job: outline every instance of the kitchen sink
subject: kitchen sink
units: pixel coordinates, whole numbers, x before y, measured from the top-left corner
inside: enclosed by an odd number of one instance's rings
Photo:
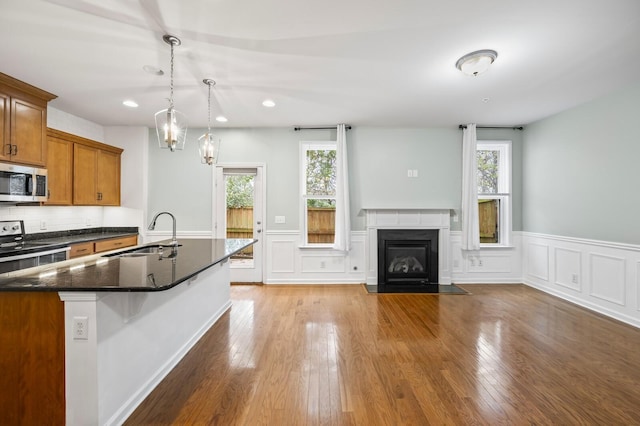
[[[109,254],[103,257],[140,257],[152,255],[156,254],[156,255],[165,253],[169,251],[175,247],[180,247],[180,244],[176,246],[157,245],[153,245],[145,246],[120,252]]]

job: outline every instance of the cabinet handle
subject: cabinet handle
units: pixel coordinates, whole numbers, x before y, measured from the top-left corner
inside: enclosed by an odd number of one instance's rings
[[[77,249],[76,251],[79,253],[84,252],[88,250],[89,249],[85,248],[83,249]]]
[[[98,201],[102,200],[102,194],[103,193],[99,192],[97,194],[97,199]]]
[[[114,243],[115,246],[119,246],[123,244],[122,242],[118,242]]]
[[[11,155],[17,155],[18,150],[18,146],[16,145],[12,145]]]
[[[51,193],[50,190],[47,190],[47,199],[51,199],[50,198]]]
[[[10,144],[6,144],[5,147],[5,154],[3,155],[11,155],[12,153],[12,145]],[[8,150],[6,149],[8,146]]]

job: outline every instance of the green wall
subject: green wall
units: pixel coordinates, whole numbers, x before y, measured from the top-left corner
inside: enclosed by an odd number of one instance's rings
[[[447,208],[456,210],[459,215],[461,192],[461,149],[462,132],[456,128],[395,128],[354,126],[347,134],[350,175],[352,230],[364,230],[363,208],[397,207],[412,208]],[[215,133],[221,138],[220,163],[265,163],[267,172],[267,226],[269,230],[290,230],[299,228],[299,141],[335,140],[335,130],[312,131],[306,130],[297,132],[290,128],[255,128],[251,129],[216,129]],[[179,231],[207,231],[211,229],[213,167],[199,164],[197,139],[205,129],[189,129],[186,150],[172,153],[158,148],[155,130],[151,129],[149,157],[149,214],[166,209],[176,214]],[[514,230],[521,230],[521,188],[522,136],[520,131],[502,130],[479,130],[478,139],[513,140],[514,176]],[[418,178],[407,178],[407,169],[418,170]],[[286,224],[274,224],[275,215],[286,217]],[[168,219],[166,224],[158,223],[158,229],[170,229]],[[459,229],[459,223],[452,223],[452,230]]]
[[[633,127],[640,116],[640,82],[625,89],[527,126],[524,132],[523,173],[523,227],[525,231],[563,236],[636,244],[640,244],[640,228],[637,224],[640,216],[640,197],[638,189],[640,182],[640,137]]]

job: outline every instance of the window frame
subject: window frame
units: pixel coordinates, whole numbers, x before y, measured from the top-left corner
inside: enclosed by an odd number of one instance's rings
[[[337,141],[300,141],[300,184],[300,219],[302,238],[301,248],[332,248],[334,243],[313,243],[308,241],[308,224],[307,199],[324,199],[337,201],[337,194],[333,196],[323,195],[308,195],[306,192],[306,167],[307,151],[314,150],[332,150],[337,151]],[[334,230],[334,239],[335,237],[335,228]]]
[[[502,247],[509,247],[512,239],[512,200],[513,196],[512,191],[512,140],[477,140],[476,151],[490,150],[500,152],[498,167],[498,193],[477,193],[478,200],[485,199],[499,199],[498,224],[498,243],[480,243],[481,248]]]

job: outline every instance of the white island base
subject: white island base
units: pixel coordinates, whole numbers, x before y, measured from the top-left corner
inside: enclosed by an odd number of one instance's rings
[[[84,425],[117,425],[122,423],[231,305],[230,290],[229,261],[207,269],[189,281],[163,291],[129,292],[59,292],[60,297],[64,304],[65,316],[66,422],[67,426]],[[77,327],[86,324],[85,336]]]

